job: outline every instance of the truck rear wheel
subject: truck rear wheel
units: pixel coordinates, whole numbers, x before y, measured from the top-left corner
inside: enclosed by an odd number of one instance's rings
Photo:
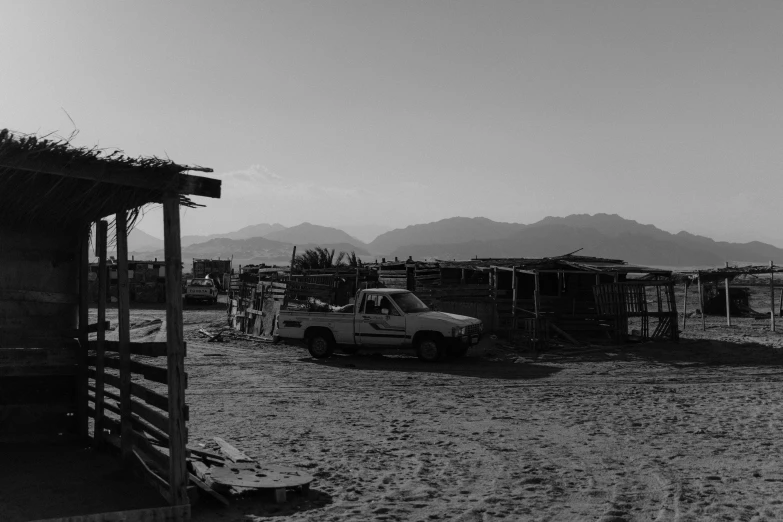
[[[442,359],[444,355],[444,349],[439,339],[432,337],[428,337],[419,341],[417,348],[417,356],[422,360],[426,362],[436,362]]]
[[[324,334],[319,333],[310,337],[308,341],[308,350],[312,357],[319,359],[328,358],[333,352],[333,343],[331,339]]]

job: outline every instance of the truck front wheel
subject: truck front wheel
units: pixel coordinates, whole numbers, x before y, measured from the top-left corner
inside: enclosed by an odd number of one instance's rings
[[[444,353],[444,349],[441,342],[437,339],[433,337],[428,337],[419,341],[417,348],[417,354],[420,359],[427,362],[436,362],[443,358]]]
[[[312,357],[319,359],[328,358],[333,352],[333,344],[331,340],[323,334],[316,334],[309,338],[308,345],[308,350]]]

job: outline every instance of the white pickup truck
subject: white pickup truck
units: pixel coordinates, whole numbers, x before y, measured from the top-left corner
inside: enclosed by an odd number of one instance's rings
[[[197,278],[190,280],[186,287],[185,298],[185,302],[189,303],[196,300],[206,300],[208,303],[213,304],[217,303],[218,295],[218,290],[215,284],[211,279],[203,278]]]
[[[420,359],[430,362],[441,360],[447,355],[460,356],[465,354],[470,346],[478,343],[483,330],[483,322],[474,318],[431,310],[410,291],[399,289],[367,289],[358,291],[354,305],[344,312],[313,312],[289,310],[281,310],[278,317],[277,334],[281,339],[305,342],[311,355],[316,358],[328,358],[338,344],[350,354],[362,347],[388,347],[413,348]]]

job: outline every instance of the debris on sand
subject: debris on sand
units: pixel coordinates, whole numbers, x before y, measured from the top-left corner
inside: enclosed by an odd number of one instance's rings
[[[191,481],[214,498],[225,505],[229,504],[227,497],[242,497],[269,490],[274,492],[276,502],[281,503],[286,501],[287,491],[294,490],[306,495],[309,491],[310,483],[314,480],[313,476],[297,469],[257,462],[220,437],[213,437],[220,454],[191,448],[187,464],[191,474]]]

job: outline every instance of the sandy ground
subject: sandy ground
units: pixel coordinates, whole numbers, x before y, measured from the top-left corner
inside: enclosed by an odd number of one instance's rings
[[[256,459],[303,468],[317,477],[308,499],[294,494],[282,507],[266,497],[236,501],[228,510],[203,501],[194,510],[194,521],[337,520],[576,520],[625,521],[648,520],[774,520],[783,516],[782,428],[783,335],[769,331],[769,320],[738,319],[727,329],[724,318],[710,317],[704,333],[698,316],[689,319],[681,344],[647,343],[582,352],[551,352],[535,360],[530,353],[515,353],[488,339],[462,359],[435,365],[424,364],[411,356],[375,350],[316,362],[303,347],[236,341],[209,343],[197,333],[198,328],[225,324],[225,311],[218,307],[190,306],[185,313],[189,386],[186,397],[191,409],[190,444],[208,444],[213,436],[223,437]],[[134,339],[160,339],[165,327],[163,310],[133,310]]]

